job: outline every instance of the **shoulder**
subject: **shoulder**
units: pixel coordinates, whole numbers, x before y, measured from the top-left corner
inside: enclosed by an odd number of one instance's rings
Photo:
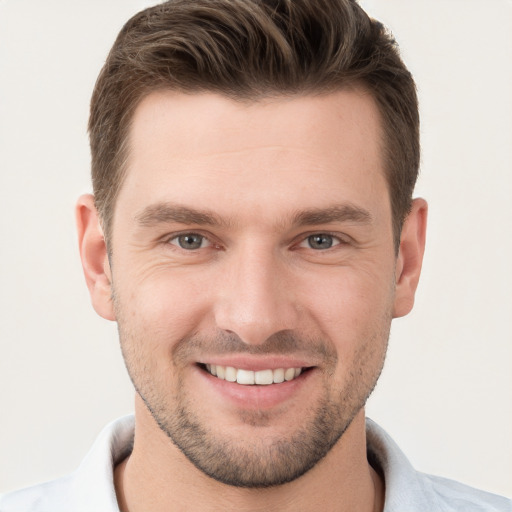
[[[370,463],[383,477],[385,484],[385,505],[384,512],[422,512],[433,510],[437,512],[512,512],[512,501],[506,498],[482,491],[452,480],[422,473],[415,469],[404,454],[393,440],[384,430],[371,420],[367,419],[366,427],[368,459]]]
[[[133,415],[118,419],[106,426],[96,440],[93,446],[76,471],[64,477],[48,482],[5,494],[0,496],[0,512],[99,512],[118,511],[117,502],[113,479],[113,472],[115,465],[125,458],[132,449],[134,424]]]
[[[512,512],[512,501],[504,497],[500,496],[468,486],[459,482],[437,476],[417,473],[424,489],[425,495],[430,497],[431,502],[439,504],[439,510],[448,511],[481,512]]]
[[[479,512],[512,512],[512,500],[478,489],[469,486],[459,482],[437,476],[419,473],[419,477],[423,480],[426,489],[438,503],[442,503],[444,507],[442,510],[452,511]]]
[[[9,493],[0,495],[0,512],[49,512],[65,510],[66,506],[70,501],[70,488],[71,486],[70,477],[64,477],[62,478]]]

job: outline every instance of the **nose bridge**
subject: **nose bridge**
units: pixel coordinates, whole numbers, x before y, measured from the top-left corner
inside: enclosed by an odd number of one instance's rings
[[[250,242],[245,244],[227,258],[225,269],[225,273],[222,277],[216,305],[215,315],[217,326],[225,331],[234,333],[247,344],[261,344],[272,335],[278,332],[295,328],[298,318],[293,289],[288,285],[286,266],[275,250]]]

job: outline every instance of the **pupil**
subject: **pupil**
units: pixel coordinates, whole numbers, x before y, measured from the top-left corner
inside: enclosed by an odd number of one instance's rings
[[[309,237],[309,242],[310,246],[314,249],[327,249],[333,246],[333,240],[331,235],[321,235],[313,235]]]
[[[202,239],[202,237],[198,235],[183,235],[179,237],[179,244],[182,248],[187,249],[196,249],[201,247]]]

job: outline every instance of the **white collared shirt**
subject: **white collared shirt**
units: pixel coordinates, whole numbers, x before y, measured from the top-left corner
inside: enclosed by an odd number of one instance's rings
[[[0,512],[119,512],[113,480],[113,468],[129,454],[132,448],[134,431],[134,416],[126,416],[115,421],[106,426],[83,461],[75,472],[62,478],[0,496]],[[385,482],[385,503],[384,512],[446,512],[450,511],[473,512],[512,512],[512,500],[475,489],[454,481],[417,472],[391,438],[372,420],[367,419],[367,436],[368,456],[372,465],[378,465]],[[223,506],[219,500],[219,511]]]

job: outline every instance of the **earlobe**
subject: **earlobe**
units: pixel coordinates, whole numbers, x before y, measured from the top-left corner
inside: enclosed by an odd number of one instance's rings
[[[416,290],[419,280],[422,264],[425,246],[427,218],[428,205],[424,199],[417,198],[413,202],[411,210],[404,223],[402,230],[399,252],[396,264],[396,285],[393,317],[399,317],[407,315],[412,309]]]
[[[76,206],[76,218],[80,256],[85,277],[94,309],[101,316],[109,320],[115,320],[114,310],[112,300],[111,276],[106,245],[98,214],[94,202],[94,197],[89,194],[80,197]]]

